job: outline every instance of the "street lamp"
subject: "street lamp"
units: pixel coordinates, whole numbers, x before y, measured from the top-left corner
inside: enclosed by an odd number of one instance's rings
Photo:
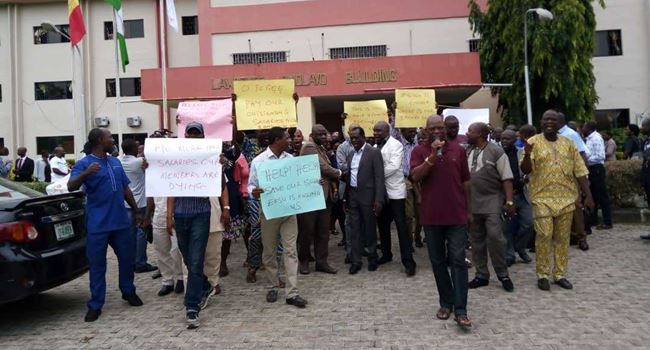
[[[80,49],[78,45],[74,45],[72,48],[72,70],[73,76],[72,80],[73,88],[73,115],[75,152],[82,150],[86,135],[86,121],[84,99],[84,87],[83,89],[84,74],[82,56]],[[41,28],[46,32],[55,32],[71,41],[71,37],[66,33],[61,30],[49,21],[43,21],[41,24]]]
[[[528,55],[527,20],[529,13],[536,13],[541,20],[547,20],[549,21],[554,19],[553,14],[549,11],[543,8],[534,8],[526,11],[524,18],[524,43],[525,65],[525,84],[526,92],[527,114],[527,120],[528,124],[533,125],[532,114],[532,108],[530,87],[529,76],[528,59]]]

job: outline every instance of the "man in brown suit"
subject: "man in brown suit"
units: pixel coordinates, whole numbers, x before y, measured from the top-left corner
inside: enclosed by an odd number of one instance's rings
[[[322,181],[322,185],[326,203],[326,208],[321,210],[306,213],[298,215],[298,246],[299,272],[302,274],[309,274],[309,267],[310,247],[312,242],[314,243],[315,261],[315,270],[321,272],[334,274],[338,271],[328,264],[328,251],[329,233],[328,231],[332,201],[335,195],[335,191],[338,181],[342,174],[342,172],[332,166],[323,146],[327,140],[327,136],[328,132],[324,126],[320,124],[313,125],[309,141],[305,142],[300,150],[300,156],[318,154]]]

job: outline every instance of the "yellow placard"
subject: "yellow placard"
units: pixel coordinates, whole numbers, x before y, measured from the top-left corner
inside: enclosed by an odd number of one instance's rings
[[[432,115],[437,113],[437,109],[435,97],[435,90],[431,89],[395,89],[396,104],[395,119],[395,128],[416,128],[425,126],[427,118]]]
[[[384,121],[388,122],[388,116],[387,114],[388,108],[385,100],[373,100],[369,101],[358,102],[348,101],[344,101],[344,111],[347,115],[345,123],[347,132],[350,124],[357,123],[364,129],[366,136],[371,136],[372,134],[374,125],[380,121]]]
[[[297,126],[296,106],[293,97],[295,86],[295,81],[291,79],[282,79],[278,80],[237,80],[233,82],[234,92],[237,96],[235,103],[237,126],[238,130],[250,130],[269,129],[276,126],[288,128]]]

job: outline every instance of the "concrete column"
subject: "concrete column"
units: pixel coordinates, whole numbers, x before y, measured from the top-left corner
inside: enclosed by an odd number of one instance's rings
[[[297,105],[298,124],[298,128],[303,131],[303,136],[304,134],[306,139],[310,132],[312,127],[315,122],[315,111],[313,103],[311,97],[300,97],[299,101]]]

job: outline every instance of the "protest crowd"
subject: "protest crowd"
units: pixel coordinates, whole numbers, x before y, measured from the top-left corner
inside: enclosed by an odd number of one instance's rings
[[[147,197],[145,179],[149,166],[148,148],[126,139],[121,144],[122,154],[118,158],[110,130],[97,128],[90,131],[83,156],[70,170],[65,163],[63,148],[57,147],[51,160],[47,151],[35,162],[26,156],[26,148],[18,148],[16,162],[8,160],[8,149],[1,150],[3,175],[13,170],[16,182],[34,178],[50,181],[68,177],[67,188],[71,191],[82,189],[87,195],[87,252],[91,295],[85,320],[90,323],[100,317],[106,293],[107,248],[110,244],[119,260],[119,286],[123,299],[134,307],[143,305],[134,285],[134,273],[154,272],[154,278],[160,278],[159,296],[184,293],[187,329],[199,327],[199,314],[221,290],[221,279],[229,274],[228,259],[232,242],[242,238],[247,249],[245,281],[255,284],[260,278],[267,287],[266,302],[275,303],[283,289],[286,304],[305,309],[308,293],[299,289],[299,276],[316,272],[335,275],[343,265],[351,276],[365,268],[372,273],[381,273],[381,266],[399,259],[407,276],[414,276],[418,270],[412,253],[418,248],[427,248],[439,296],[438,320],[452,317],[460,327],[472,327],[467,308],[468,290],[486,286],[492,281],[488,261],[506,293],[516,290],[508,271],[518,258],[527,265],[533,261],[528,252],[534,252],[539,289],[549,291],[552,283],[564,289],[573,289],[567,269],[571,242],[584,251],[590,249],[586,239],[592,228],[612,229],[612,220],[603,164],[613,152],[591,121],[574,130],[560,111],[548,110],[542,115],[540,134],[533,125],[494,127],[480,121],[470,124],[465,135],[459,134],[459,119],[452,114],[423,116],[427,121],[418,128],[395,128],[395,104],[388,111],[388,117],[365,129],[343,114],[344,130],[328,130],[318,123],[308,131],[282,125],[260,130],[238,130],[237,107],[232,107],[232,140],[223,142],[219,157],[220,195],[211,197]],[[318,209],[283,216],[271,215],[263,202],[264,196],[285,189],[265,187],[271,177],[282,177],[281,169],[270,177],[268,169],[274,163],[310,156],[317,160],[319,199],[326,204]],[[204,124],[190,120],[178,132],[183,139],[202,139],[207,136]],[[332,237],[346,253],[345,261],[331,261],[328,254]],[[647,164],[650,159],[650,141],[635,146]],[[158,266],[148,263],[147,242],[153,244]],[[172,138],[171,133],[160,130],[147,139]],[[643,121],[642,133],[650,135],[650,120]],[[399,252],[393,252],[393,231],[397,236]],[[598,225],[598,207],[602,210],[602,223]]]

